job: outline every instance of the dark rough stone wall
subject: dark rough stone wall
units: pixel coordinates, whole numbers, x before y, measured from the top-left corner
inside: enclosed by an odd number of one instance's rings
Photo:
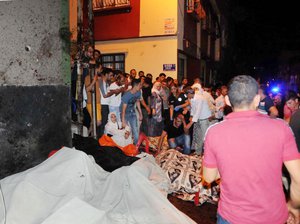
[[[71,145],[70,92],[70,59],[68,51],[69,41],[68,6],[68,0],[12,0],[0,1],[0,27],[1,31],[0,38],[0,154],[0,178],[19,172],[38,164],[46,159],[50,150]]]
[[[30,86],[24,87],[18,86],[0,86],[0,164],[0,178],[19,172],[36,165],[45,160],[49,152],[54,149],[58,149],[64,146],[71,146],[71,138],[70,129],[71,125],[70,112],[70,90],[68,86],[60,85],[62,86]]]

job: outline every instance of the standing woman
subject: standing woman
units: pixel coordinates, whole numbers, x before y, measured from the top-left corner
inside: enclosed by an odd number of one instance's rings
[[[163,103],[162,94],[163,96],[162,84],[159,82],[155,82],[151,91],[152,95],[151,96],[151,102],[152,118],[150,119],[148,133],[150,134],[148,135],[154,137],[156,136],[160,136],[162,132],[163,128]]]

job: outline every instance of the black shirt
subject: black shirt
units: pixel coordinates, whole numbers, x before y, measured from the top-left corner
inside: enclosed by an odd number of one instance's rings
[[[173,105],[174,107],[174,108],[179,105],[181,105],[185,103],[187,99],[187,97],[185,93],[180,93],[177,99],[173,94],[170,95],[168,99],[169,103],[169,105]]]
[[[151,87],[150,86],[148,87],[143,87],[142,90],[142,95],[144,100],[146,104],[146,105],[150,106],[148,104],[148,97],[151,97]]]
[[[278,118],[279,118],[283,119],[284,117],[284,103],[280,103],[279,105],[275,105],[278,111]]]
[[[268,96],[266,97],[262,100],[260,102],[258,108],[263,111],[267,112],[269,115],[270,113],[269,109],[273,106],[274,106],[273,100]]]
[[[185,133],[184,132],[183,124],[181,124],[177,129],[173,124],[173,122],[169,123],[165,126],[164,131],[168,132],[167,133],[167,139],[175,138],[180,136]]]
[[[173,94],[169,96],[169,105],[173,105],[175,109],[176,106],[181,105],[186,103],[187,99],[187,95],[184,93],[180,93],[177,99]],[[190,112],[188,111],[185,115],[184,113],[185,120],[188,124],[190,116]],[[180,108],[180,109],[176,111],[174,110],[174,116],[177,114],[182,114],[183,112],[183,108]]]

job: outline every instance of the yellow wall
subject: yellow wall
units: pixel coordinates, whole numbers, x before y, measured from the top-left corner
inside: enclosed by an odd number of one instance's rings
[[[140,0],[140,36],[168,35],[177,34],[177,0]]]
[[[144,74],[151,73],[155,79],[162,71],[168,76],[175,78],[177,78],[177,39],[176,35],[171,37],[140,38],[132,39],[111,41],[95,42],[95,48],[101,51],[102,54],[115,53],[125,53],[125,72],[129,73],[129,72],[133,67],[138,71],[142,70],[146,73]],[[176,68],[176,71],[163,71],[163,64],[175,64]]]

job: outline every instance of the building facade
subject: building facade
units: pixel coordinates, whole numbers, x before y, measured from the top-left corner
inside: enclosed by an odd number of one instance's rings
[[[180,81],[184,78],[188,78],[191,82],[194,78],[201,78],[205,84],[212,84],[217,78],[217,73],[218,63],[222,58],[222,48],[226,47],[226,25],[219,2],[216,0],[182,0],[178,1],[170,0],[108,0],[93,0],[94,28],[93,26],[95,44],[95,48],[101,51],[103,58],[103,65],[109,67],[121,70],[128,73],[132,69],[149,73],[156,77],[162,72],[169,76],[176,78]]]

